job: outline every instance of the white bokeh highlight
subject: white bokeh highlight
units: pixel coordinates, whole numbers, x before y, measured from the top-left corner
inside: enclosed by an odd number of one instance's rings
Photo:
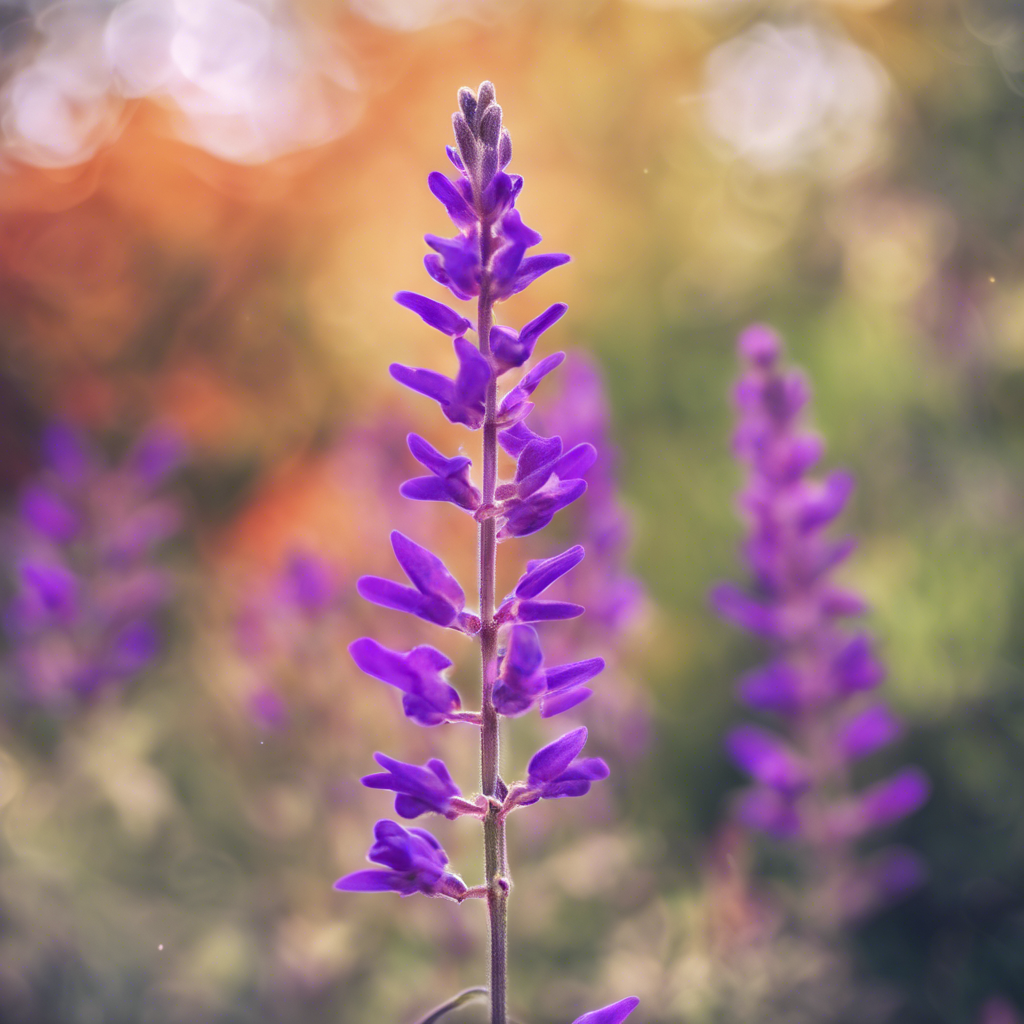
[[[854,172],[873,160],[882,146],[891,93],[891,83],[884,69],[873,57],[842,36],[811,24],[777,25],[762,21],[714,49],[706,59],[703,97],[706,120],[711,132],[737,155],[762,171],[773,173],[812,169],[832,176]]]
[[[35,45],[25,46],[0,89],[0,151],[6,158],[45,167],[72,166],[86,161],[115,137],[134,99],[149,98],[174,109],[181,136],[226,161],[255,164],[327,142],[350,129],[362,111],[354,72],[323,34],[276,0],[129,0],[116,4],[65,2],[52,4],[34,16]]]

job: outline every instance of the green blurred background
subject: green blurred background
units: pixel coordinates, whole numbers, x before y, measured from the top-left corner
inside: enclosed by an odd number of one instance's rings
[[[492,78],[514,141],[524,219],[574,261],[507,304],[501,319],[517,326],[556,300],[571,310],[544,343],[588,351],[604,367],[623,495],[634,528],[630,564],[649,596],[622,636],[585,641],[615,665],[580,713],[614,772],[602,793],[512,819],[511,994],[517,1021],[555,1024],[629,993],[642,997],[637,1021],[878,1021],[1012,1024],[1024,1008],[1024,543],[1024,232],[1024,4],[1005,0],[645,0],[353,0],[352,4],[132,3],[1,6],[0,293],[3,327],[0,481],[7,510],[37,467],[39,430],[56,416],[78,424],[115,455],[149,422],[173,425],[191,453],[173,488],[187,513],[165,557],[176,581],[160,658],[129,684],[90,702],[43,709],[19,703],[10,670],[0,744],[0,1021],[64,1024],[413,1021],[450,992],[483,981],[486,930],[481,905],[333,893],[333,879],[362,866],[373,820],[390,812],[386,798],[357,786],[377,748],[411,761],[441,753],[467,787],[476,763],[468,734],[418,730],[400,718],[390,692],[355,672],[343,648],[364,631],[404,645],[431,637],[359,606],[351,586],[359,571],[392,572],[388,527],[418,530],[466,582],[473,577],[471,527],[449,509],[401,509],[394,490],[411,468],[401,438],[412,428],[452,448],[466,439],[387,377],[389,361],[446,368],[445,350],[390,299],[397,289],[425,290],[422,233],[448,231],[424,178],[444,161],[457,87]],[[753,319],[774,323],[814,382],[814,421],[830,442],[826,464],[853,468],[860,484],[844,524],[861,542],[843,577],[865,593],[890,676],[883,693],[908,723],[906,737],[866,772],[916,761],[934,780],[931,802],[894,833],[929,865],[919,892],[853,928],[840,947],[815,941],[790,926],[787,858],[728,827],[728,801],[741,780],[722,755],[723,731],[740,716],[732,681],[762,655],[709,612],[705,594],[717,579],[740,578],[729,399],[736,331]],[[297,624],[264,672],[290,707],[287,727],[261,726],[248,707],[257,670],[238,655],[232,624],[248,599],[266,593],[292,550],[318,551],[343,581],[336,607],[313,628]],[[477,829],[463,820],[436,829],[467,882],[477,875]],[[512,723],[509,761],[520,764],[548,733],[528,718]],[[569,515],[550,539],[501,551],[511,580],[520,557],[572,536]],[[639,750],[616,735],[626,714],[649,728]],[[472,693],[470,664],[455,676]]]

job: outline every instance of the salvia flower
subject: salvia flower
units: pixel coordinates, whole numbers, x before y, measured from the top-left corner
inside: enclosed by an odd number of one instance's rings
[[[525,793],[518,800],[519,804],[526,805],[541,799],[582,796],[589,792],[591,783],[608,777],[609,771],[607,764],[600,758],[580,758],[579,755],[586,743],[588,733],[586,727],[578,727],[540,750],[530,759]]]
[[[805,846],[827,876],[812,901],[835,921],[866,909],[868,869],[849,845],[866,832],[895,823],[921,806],[928,794],[928,781],[920,771],[910,768],[858,795],[849,792],[849,766],[898,738],[901,724],[872,694],[886,674],[868,634],[850,631],[843,621],[864,611],[864,600],[833,582],[832,573],[854,548],[849,538],[834,539],[828,528],[841,513],[853,489],[852,475],[838,470],[818,480],[808,475],[825,447],[804,425],[803,416],[811,391],[803,374],[779,369],[780,341],[771,329],[755,325],[741,334],[738,348],[745,368],[734,392],[739,419],[733,448],[748,470],[739,505],[749,528],[742,548],[754,579],[751,592],[726,583],[713,590],[712,601],[721,616],[770,643],[771,659],[739,680],[738,694],[752,709],[775,717],[780,733],[746,724],[733,730],[725,743],[732,759],[756,783],[737,803],[737,814],[746,825]]]
[[[461,796],[461,791],[454,782],[444,763],[438,759],[431,759],[423,766],[407,764],[377,752],[374,757],[385,772],[362,777],[362,784],[370,788],[392,790],[397,794],[395,800],[395,812],[404,818],[413,818],[432,812],[453,818],[458,817],[452,806],[453,798]]]
[[[542,717],[553,717],[586,700],[592,693],[584,684],[601,672],[605,665],[603,659],[596,658],[549,668],[545,667],[539,637],[535,629],[528,625],[516,624],[509,629],[504,654],[500,656],[498,678],[493,693],[493,702],[498,713],[510,717],[522,715],[539,703]]]
[[[465,612],[465,596],[464,591],[439,558],[398,531],[394,531],[391,536],[392,546],[397,560],[413,584],[412,588],[375,576],[360,577],[357,587],[359,594],[366,599],[382,606],[414,615],[434,624],[447,627],[470,634],[477,633],[480,627],[479,617]]]
[[[3,614],[3,624],[11,643],[10,677],[18,683],[22,699],[55,706],[90,697],[113,684],[123,684],[153,661],[159,652],[158,614],[170,596],[171,581],[158,559],[159,548],[177,532],[182,518],[178,503],[160,492],[183,459],[183,446],[177,437],[165,429],[152,429],[139,439],[118,465],[111,465],[79,429],[57,422],[45,430],[42,440],[43,467],[19,494],[16,519],[8,525],[10,546],[14,552],[14,597]]]
[[[404,897],[415,893],[458,900],[462,899],[468,888],[458,876],[446,871],[449,858],[436,838],[428,831],[415,827],[407,829],[395,822],[386,819],[377,822],[374,831],[375,841],[367,855],[367,860],[384,866],[386,870],[365,870],[354,872],[339,879],[333,887],[343,891],[393,891]]]
[[[403,691],[403,711],[410,719],[423,726],[434,726],[450,720],[462,706],[458,692],[440,675],[454,664],[443,653],[429,646],[421,645],[406,653],[399,653],[384,647],[370,638],[361,638],[350,645],[349,649],[353,659],[362,671]]]
[[[364,777],[364,785],[395,792],[395,811],[404,818],[431,812],[451,818],[469,814],[482,820],[485,847],[484,882],[470,889],[444,869],[448,858],[430,834],[385,821],[378,823],[370,859],[390,869],[355,872],[336,883],[341,889],[417,892],[454,898],[486,898],[491,922],[490,989],[492,1024],[507,1024],[506,921],[511,887],[506,859],[505,820],[509,809],[547,799],[582,795],[609,770],[600,758],[580,758],[587,732],[579,727],[537,752],[527,768],[527,780],[508,788],[498,775],[500,720],[539,708],[542,717],[552,717],[585,700],[592,692],[583,685],[604,669],[600,657],[547,667],[533,623],[573,619],[585,610],[573,602],[545,599],[540,595],[584,558],[579,545],[553,557],[529,562],[513,593],[498,604],[495,593],[497,541],[532,535],[587,490],[583,477],[598,455],[589,442],[565,446],[560,436],[542,437],[526,425],[535,391],[565,359],[560,351],[537,360],[498,402],[498,378],[531,362],[540,338],[566,313],[565,304],[552,305],[518,330],[495,323],[495,304],[524,290],[534,279],[569,260],[566,254],[528,255],[542,237],[523,222],[515,204],[523,179],[505,172],[513,151],[491,83],[483,83],[477,93],[463,88],[453,122],[456,144],[447,154],[460,175],[454,180],[434,171],[427,182],[458,230],[453,238],[427,234],[426,271],[459,300],[477,299],[475,324],[450,306],[412,292],[398,292],[395,300],[452,341],[457,363],[454,375],[393,363],[390,374],[403,385],[436,401],[447,420],[482,432],[481,487],[472,483],[472,461],[461,453],[450,457],[416,434],[408,436],[409,452],[428,474],[404,482],[400,492],[409,499],[446,502],[473,514],[479,565],[479,615],[466,611],[464,591],[438,557],[397,531],[391,535],[394,552],[412,587],[373,575],[359,579],[358,592],[368,601],[480,639],[481,710],[462,712],[459,695],[442,676],[453,663],[433,647],[421,646],[402,654],[364,636],[349,647],[360,669],[402,691],[404,713],[423,726],[462,721],[480,729],[482,794],[465,800],[443,763],[435,757],[421,767],[377,754],[383,772]],[[637,1004],[633,998],[581,1017],[578,1024],[619,1024]],[[501,446],[517,461],[513,480],[498,480],[499,434]]]

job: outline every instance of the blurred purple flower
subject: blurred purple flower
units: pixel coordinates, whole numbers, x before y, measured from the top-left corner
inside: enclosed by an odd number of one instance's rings
[[[153,428],[141,436],[119,465],[111,466],[82,432],[62,422],[45,429],[41,443],[44,466],[19,494],[16,518],[5,525],[15,562],[13,569],[14,594],[2,620],[10,641],[11,674],[23,699],[53,706],[132,679],[158,656],[161,641],[154,617],[170,596],[170,580],[157,560],[158,548],[179,530],[182,516],[178,502],[157,493],[185,457],[181,439],[165,428]]]
[[[639,1004],[639,999],[635,997],[628,997],[615,1003],[600,1009],[586,1013],[576,1019],[572,1024],[619,1024],[626,1019]]]
[[[752,709],[778,717],[786,739],[748,724],[731,731],[725,744],[733,761],[756,782],[737,802],[737,815],[749,826],[805,846],[826,869],[813,901],[836,909],[836,920],[845,913],[861,913],[870,902],[862,893],[872,885],[877,899],[891,894],[898,886],[881,884],[849,845],[867,831],[889,825],[917,809],[927,797],[929,783],[917,769],[907,770],[857,796],[849,795],[849,765],[894,741],[901,733],[900,722],[878,700],[865,704],[865,695],[879,686],[886,674],[866,633],[851,633],[842,620],[864,612],[864,600],[834,584],[830,574],[853,550],[852,540],[831,538],[826,530],[844,509],[854,486],[852,475],[838,470],[817,481],[807,474],[825,450],[821,439],[806,430],[802,415],[810,399],[810,388],[802,373],[778,369],[781,344],[771,329],[756,324],[739,335],[739,351],[745,369],[734,391],[739,420],[734,437],[734,452],[748,470],[739,505],[749,528],[742,547],[754,579],[751,592],[726,582],[713,589],[710,601],[724,619],[769,641],[773,652],[768,663],[741,678],[738,694]]]

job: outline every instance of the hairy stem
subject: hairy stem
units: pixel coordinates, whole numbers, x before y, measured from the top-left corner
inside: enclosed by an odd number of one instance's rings
[[[492,696],[497,670],[497,625],[494,621],[496,542],[496,520],[491,518],[479,523],[479,602],[481,622],[481,787],[485,796],[503,798],[498,793],[500,744],[498,716],[494,708]],[[505,862],[505,824],[496,807],[492,806],[483,822],[487,899],[490,927],[490,976],[491,1024],[507,1024],[507,903],[509,887]],[[497,472],[497,382],[492,379],[487,390],[483,431],[483,503],[488,504],[494,501]],[[481,229],[481,266],[485,269],[482,276],[477,325],[480,350],[485,356],[490,354],[490,334],[493,301],[490,296],[487,270],[492,242],[490,224],[482,224]]]

